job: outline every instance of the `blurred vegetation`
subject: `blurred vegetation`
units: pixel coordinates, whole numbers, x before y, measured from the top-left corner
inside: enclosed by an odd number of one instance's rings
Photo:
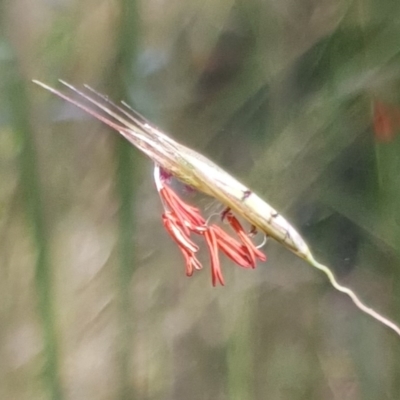
[[[203,152],[244,181],[290,219],[306,237],[319,258],[335,269],[340,281],[355,289],[367,303],[400,322],[400,39],[400,3],[392,0],[235,0],[206,1],[148,0],[90,0],[83,2],[69,0],[1,1],[0,50],[0,256],[0,399],[65,399],[282,400],[385,400],[400,398],[400,342],[394,334],[359,312],[347,298],[333,291],[323,276],[274,243],[267,244],[268,262],[249,272],[222,260],[227,286],[212,289],[207,268],[190,279],[184,276],[183,260],[161,225],[161,208],[151,178],[151,163],[113,132],[30,83],[35,78],[56,86],[58,77],[77,85],[87,83],[114,98],[125,100],[180,141]]]

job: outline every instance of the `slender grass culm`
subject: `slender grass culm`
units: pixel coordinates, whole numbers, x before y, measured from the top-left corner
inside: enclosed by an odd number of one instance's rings
[[[396,324],[362,302],[358,296],[349,288],[341,285],[336,279],[331,269],[315,260],[308,246],[300,235],[285,218],[253,192],[226,172],[202,155],[176,142],[150,123],[143,117],[124,103],[120,106],[113,103],[106,97],[87,86],[85,93],[62,81],[65,86],[81,99],[77,100],[34,79],[37,84],[61,98],[73,104],[117,131],[131,143],[155,162],[154,177],[157,189],[164,207],[162,218],[166,230],[177,244],[184,257],[187,275],[191,276],[195,270],[199,270],[203,267],[195,256],[200,247],[190,239],[193,234],[204,237],[210,256],[212,285],[224,284],[218,252],[222,252],[243,268],[255,268],[257,259],[263,261],[267,258],[251,241],[252,232],[259,231],[276,240],[293,253],[324,273],[335,289],[349,296],[358,309],[388,327],[400,336],[400,327]],[[176,178],[186,185],[220,201],[225,208],[220,217],[228,221],[235,236],[230,235],[218,226],[205,220],[197,208],[184,202],[172,189],[169,184],[172,177]],[[239,216],[249,222],[252,227],[250,233],[247,233],[235,215]]]

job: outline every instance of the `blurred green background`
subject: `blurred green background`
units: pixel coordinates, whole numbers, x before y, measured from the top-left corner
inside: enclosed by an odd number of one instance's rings
[[[0,399],[142,400],[369,400],[400,399],[400,339],[393,333],[359,312],[347,298],[333,290],[322,275],[272,241],[265,247],[269,259],[254,271],[242,270],[223,258],[226,287],[211,288],[209,266],[189,280],[185,277],[183,259],[161,225],[161,206],[152,181],[151,162],[104,126],[31,83],[34,78],[58,87],[58,77],[77,85],[87,83],[117,100],[122,98],[183,143],[204,153],[253,188],[298,227],[320,260],[332,266],[341,282],[353,288],[368,304],[400,323],[400,137],[400,2],[393,0],[135,0],[3,0],[0,4],[0,263]]]

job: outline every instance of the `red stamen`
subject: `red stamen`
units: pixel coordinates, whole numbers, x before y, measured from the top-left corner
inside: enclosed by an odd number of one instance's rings
[[[192,276],[195,269],[198,270],[202,268],[201,264],[194,254],[200,249],[190,238],[191,233],[204,236],[209,252],[211,260],[211,267],[212,285],[215,286],[219,283],[224,286],[224,282],[218,252],[220,250],[229,258],[238,265],[244,268],[255,268],[257,258],[264,261],[266,260],[266,256],[256,248],[238,220],[231,212],[229,208],[225,209],[221,216],[222,220],[226,218],[233,229],[239,236],[239,241],[232,237],[220,227],[215,224],[208,226],[199,209],[184,202],[179,197],[171,188],[166,185],[162,186],[158,188],[160,195],[167,209],[167,210],[162,216],[164,226],[168,233],[177,244],[185,260],[186,276]]]
[[[222,286],[224,284],[224,280],[223,278],[218,255],[218,246],[216,236],[214,231],[212,227],[210,227],[204,232],[204,236],[209,250],[211,261],[211,266],[212,284],[215,288],[218,280]]]
[[[216,225],[211,226],[214,230],[216,236],[219,249],[229,258],[233,261],[240,266],[244,268],[251,268],[251,263],[248,254],[244,247],[237,241],[228,235],[223,229]]]
[[[190,239],[177,223],[174,217],[171,213],[167,213],[162,215],[163,224],[165,228],[172,238],[175,240],[179,247],[182,247],[193,253],[198,251],[198,246],[192,241]]]
[[[262,261],[266,261],[266,256],[262,252],[257,249],[250,239],[240,223],[230,212],[226,218],[241,240],[249,255],[252,268],[256,268],[256,257]]]
[[[231,209],[232,208],[228,207],[224,209],[221,214],[221,221],[225,221],[224,220],[231,211]]]
[[[180,221],[186,233],[189,234],[187,223],[189,223],[194,226],[200,226],[205,225],[206,222],[202,216],[197,208],[191,206],[184,202],[176,195],[174,191],[167,186],[164,186],[160,191],[160,195],[165,202],[167,206],[170,210],[175,212],[175,214]]]
[[[179,247],[184,257],[185,261],[186,276],[190,277],[193,275],[194,269],[198,270],[202,269],[202,265],[201,264],[192,252],[191,254],[187,249]]]
[[[193,242],[190,239],[181,228],[178,224],[178,220],[175,219],[174,215],[170,213],[162,214],[163,223],[165,228],[170,235],[177,244],[185,259],[186,275],[191,277],[193,274],[193,268],[198,270],[202,268],[201,264],[196,257],[194,253],[198,251],[198,246]]]

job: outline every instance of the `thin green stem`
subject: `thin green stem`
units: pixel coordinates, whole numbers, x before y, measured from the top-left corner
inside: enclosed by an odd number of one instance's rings
[[[133,208],[135,195],[134,190],[134,166],[131,145],[121,138],[118,137],[115,150],[117,161],[116,187],[120,205],[119,210],[119,254],[120,258],[119,279],[119,317],[120,337],[119,348],[120,400],[129,400],[137,397],[130,383],[132,381],[130,364],[132,335],[132,321],[130,294],[130,284],[134,266],[135,251],[133,243],[134,223]],[[114,87],[117,79],[117,90],[123,98],[127,98],[126,84],[134,79],[134,64],[136,53],[136,45],[139,21],[136,0],[120,0],[121,15],[118,44],[119,48],[118,57],[113,74]]]
[[[134,263],[133,229],[134,225],[132,209],[134,194],[132,174],[133,168],[133,163],[131,157],[131,147],[122,139],[118,138],[116,146],[117,166],[117,184],[116,188],[119,199],[119,255],[120,259],[119,278],[120,332],[119,357],[121,400],[131,398],[131,391],[129,387],[129,368],[130,344],[132,335],[130,297],[129,290]]]
[[[59,374],[59,367],[55,319],[53,290],[51,278],[51,267],[49,259],[48,236],[45,224],[41,188],[37,164],[37,158],[33,138],[33,133],[30,126],[28,114],[29,107],[24,84],[18,76],[14,75],[9,82],[8,96],[13,117],[12,122],[15,133],[22,146],[19,161],[20,179],[24,192],[25,208],[36,252],[35,275],[36,292],[38,301],[38,311],[40,315],[43,332],[44,352],[45,358],[44,375],[52,400],[59,400],[63,398]],[[18,70],[14,64],[12,71]]]

